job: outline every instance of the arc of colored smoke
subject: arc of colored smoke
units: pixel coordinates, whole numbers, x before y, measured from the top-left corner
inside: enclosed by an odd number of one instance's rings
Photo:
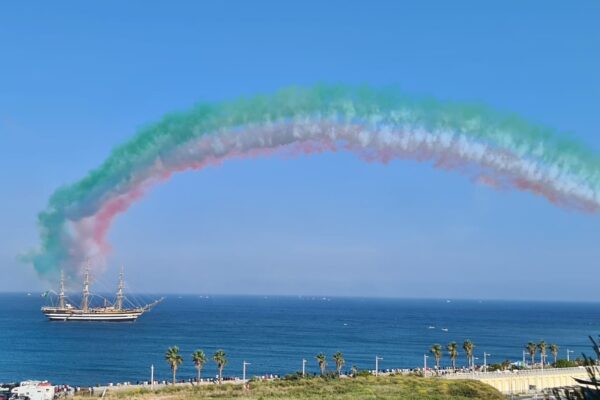
[[[50,199],[47,209],[39,215],[41,247],[28,257],[41,277],[53,278],[61,268],[71,276],[75,275],[86,258],[101,259],[111,250],[105,238],[115,216],[124,212],[152,186],[169,179],[172,174],[188,170],[199,170],[232,158],[266,156],[273,154],[307,154],[342,150],[351,151],[368,161],[388,162],[393,159],[409,159],[433,162],[435,166],[465,173],[476,181],[496,187],[520,189],[540,195],[557,205],[596,213],[600,207],[600,162],[598,157],[580,145],[546,128],[529,123],[516,116],[499,113],[484,107],[411,98],[392,90],[377,90],[339,86],[318,86],[310,88],[292,88],[270,95],[213,104],[202,104],[187,112],[168,115],[162,121],[144,128],[128,142],[116,149],[103,164],[80,181],[58,189]]]

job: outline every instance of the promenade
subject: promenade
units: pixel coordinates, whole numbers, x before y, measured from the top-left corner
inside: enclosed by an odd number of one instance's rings
[[[585,367],[575,367],[573,368],[553,368],[529,370],[485,372],[464,372],[448,373],[441,375],[438,379],[457,380],[476,380],[489,385],[506,395],[539,393],[545,390],[562,387],[579,386],[574,379],[589,379]],[[113,392],[143,388],[148,389],[152,388],[149,382],[138,384],[122,384],[89,388],[92,395],[99,396],[108,391]],[[223,380],[223,384],[243,384],[243,379],[236,377]],[[404,375],[408,374],[407,370],[397,370],[393,372],[379,372],[380,375],[385,376],[394,373]],[[153,388],[158,389],[172,386],[172,384],[155,382]],[[207,379],[202,381],[199,385],[214,385],[213,380]],[[179,382],[176,386],[190,386],[196,385],[189,382]],[[259,380],[271,380],[279,378],[265,378]],[[430,375],[429,378],[436,378],[436,375]],[[83,388],[81,392],[85,393],[87,389]]]
[[[575,367],[573,368],[554,368],[529,370],[511,371],[483,372],[478,372],[470,373],[464,372],[443,375],[441,379],[472,379],[477,380],[492,386],[504,394],[523,394],[561,387],[578,386],[574,378],[583,379],[589,379],[586,369],[583,367]]]

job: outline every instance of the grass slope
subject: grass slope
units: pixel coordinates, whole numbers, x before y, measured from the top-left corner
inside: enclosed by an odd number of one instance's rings
[[[338,400],[365,399],[447,400],[461,400],[472,399],[499,400],[505,398],[492,387],[476,381],[467,381],[431,379],[403,376],[387,376],[385,377],[360,377],[352,379],[345,379],[325,380],[320,378],[291,381],[282,380],[271,382],[251,382],[249,391],[243,392],[241,385],[226,384],[222,385],[207,385],[199,387],[172,387],[153,392],[146,390],[138,390],[108,393],[105,399],[176,400],[201,399],[225,399],[240,398],[252,400],[264,399],[269,400],[283,399],[290,400],[313,400],[334,399]]]

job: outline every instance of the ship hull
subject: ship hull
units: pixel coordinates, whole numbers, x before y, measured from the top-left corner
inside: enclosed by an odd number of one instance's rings
[[[80,310],[42,310],[49,320],[58,321],[112,321],[116,322],[121,321],[135,321],[145,311],[139,310],[133,310],[113,311],[109,312],[101,311],[84,312]]]

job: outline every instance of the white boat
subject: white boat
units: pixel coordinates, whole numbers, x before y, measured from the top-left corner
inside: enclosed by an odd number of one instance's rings
[[[89,270],[87,267],[84,274],[84,280],[81,306],[78,308],[68,302],[65,295],[64,280],[64,274],[61,272],[60,290],[58,297],[58,304],[55,306],[45,306],[40,309],[50,320],[67,321],[134,321],[144,313],[150,310],[156,305],[163,300],[162,298],[148,304],[141,306],[129,308],[124,308],[124,295],[123,293],[124,285],[122,270],[119,277],[119,283],[115,303],[110,305],[106,299],[103,307],[94,307],[90,306],[89,276]]]

